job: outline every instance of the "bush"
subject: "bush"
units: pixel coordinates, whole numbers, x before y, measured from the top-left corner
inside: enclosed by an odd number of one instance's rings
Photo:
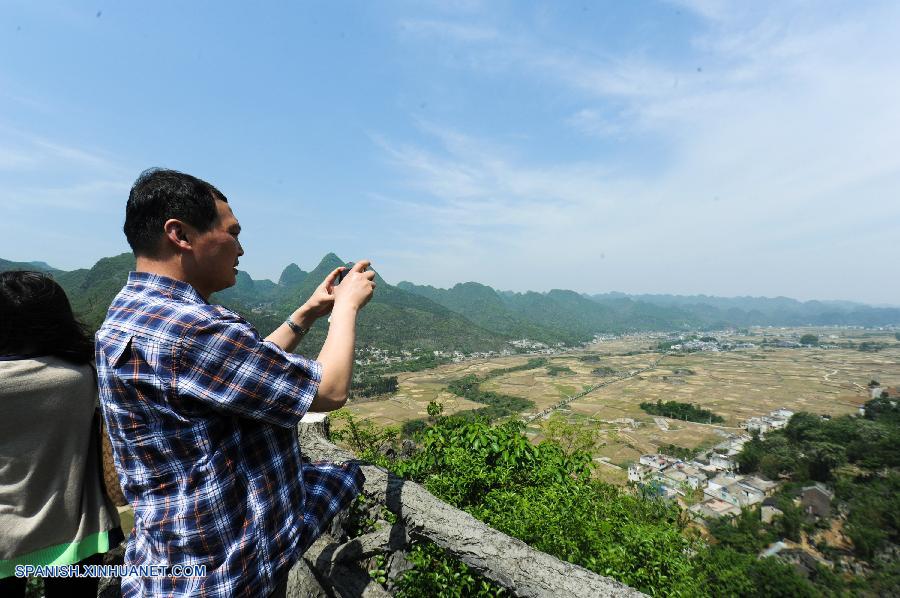
[[[664,444],[666,445],[661,445],[657,448],[657,452],[663,454],[675,457],[684,461],[690,460],[695,456],[698,451],[695,449],[691,449],[671,444]]]
[[[413,546],[407,557],[414,567],[403,574],[397,582],[398,590],[395,595],[399,598],[419,598],[423,596],[462,596],[479,598],[509,595],[505,589],[496,585],[473,572],[468,566],[446,554],[436,545],[429,543],[421,543]]]
[[[592,480],[590,455],[583,453],[567,454],[558,445],[548,442],[535,446],[522,434],[523,425],[516,421],[492,427],[483,421],[465,422],[451,417],[442,419],[422,434],[422,451],[407,461],[396,465],[396,472],[422,482],[436,496],[471,513],[495,528],[521,539],[538,549],[652,593],[694,593],[698,589],[689,555],[692,542],[682,534],[683,526],[678,508],[656,500],[648,500],[628,494],[613,486]]]
[[[570,368],[566,366],[549,365],[547,368],[547,374],[551,376],[557,376],[560,374],[572,374],[575,372]]]
[[[690,404],[673,401],[669,401],[664,403],[660,400],[655,403],[643,402],[638,406],[649,414],[662,416],[685,421],[689,421],[703,423],[723,423],[724,419],[720,416],[708,410],[700,408]]]
[[[490,391],[482,391],[479,387],[480,383],[493,376],[489,375],[482,379],[477,378],[473,373],[460,379],[452,381],[448,386],[448,390],[452,393],[475,402],[482,403],[488,406],[474,411],[474,415],[484,417],[490,420],[516,414],[524,410],[534,407],[533,401],[519,397],[497,393]],[[505,372],[516,368],[506,368]]]
[[[492,426],[483,418],[444,417],[436,406],[428,411],[433,424],[420,431],[421,450],[408,458],[385,461],[396,474],[420,482],[436,496],[468,512],[497,529],[557,557],[611,577],[653,596],[816,596],[813,586],[790,567],[774,559],[757,560],[755,553],[775,536],[760,523],[758,510],[743,512],[733,526],[725,522],[713,528],[718,544],[710,545],[688,532],[685,517],[679,507],[642,493],[637,494],[593,479],[590,455],[581,451],[568,452],[552,441],[534,445],[523,435],[524,425],[516,420]],[[415,567],[397,583],[405,596],[492,596],[498,589],[431,545],[416,547],[410,555]],[[363,450],[369,455],[382,437],[378,433],[357,435],[371,444]],[[885,585],[892,583],[891,574],[886,574]]]

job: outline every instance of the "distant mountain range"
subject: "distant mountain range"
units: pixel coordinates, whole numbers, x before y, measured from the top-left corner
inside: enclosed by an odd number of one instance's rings
[[[358,331],[359,345],[387,349],[437,349],[469,352],[501,349],[508,340],[525,338],[550,343],[576,344],[590,339],[596,334],[656,330],[679,331],[767,325],[786,326],[809,325],[843,325],[878,326],[900,324],[900,308],[878,308],[850,302],[800,301],[782,297],[775,298],[654,295],[629,295],[614,293],[589,296],[566,290],[553,290],[546,293],[500,291],[475,282],[460,283],[447,290],[404,281],[392,286],[376,274],[378,287],[371,303],[361,312]],[[239,271],[236,285],[211,298],[241,313],[265,335],[280,324],[316,287],[333,269],[346,263],[331,252],[309,273],[292,263],[286,267],[276,283],[268,279],[254,280],[247,272]],[[111,301],[134,267],[134,257],[129,253],[99,260],[92,268],[64,272],[43,262],[13,262],[0,259],[0,270],[31,269],[50,272],[69,294],[73,308],[92,330],[100,326]],[[324,341],[326,324],[321,320],[304,343],[304,350],[313,353]]]

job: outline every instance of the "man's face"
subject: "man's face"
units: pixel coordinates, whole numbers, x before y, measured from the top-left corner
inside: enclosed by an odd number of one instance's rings
[[[215,292],[233,286],[236,282],[238,259],[244,253],[238,238],[241,228],[228,203],[217,199],[216,204],[218,216],[209,231],[197,233],[192,242],[196,270],[193,274],[195,288],[206,297]]]

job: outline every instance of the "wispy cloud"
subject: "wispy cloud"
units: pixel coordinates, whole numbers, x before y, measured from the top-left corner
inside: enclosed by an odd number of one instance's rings
[[[460,25],[420,24],[417,32],[452,43],[455,53],[470,53],[469,67],[553,80],[581,98],[584,107],[559,117],[560,125],[600,138],[644,136],[671,149],[665,156],[625,174],[606,159],[587,156],[579,162],[524,158],[512,147],[490,143],[473,132],[420,122],[422,137],[414,142],[379,139],[379,143],[412,192],[401,198],[445,237],[491,239],[491,244],[536,266],[546,287],[561,286],[580,272],[580,282],[569,286],[593,292],[607,289],[788,294],[837,298],[856,275],[852,263],[880,264],[886,273],[899,256],[897,251],[836,243],[841,237],[868,229],[867,222],[899,222],[900,155],[895,150],[900,140],[900,65],[892,57],[900,54],[900,42],[892,29],[900,14],[897,4],[883,3],[857,11],[809,11],[804,5],[788,4],[750,10],[728,2],[679,2],[705,20],[705,25],[690,41],[703,63],[689,69],[664,57],[610,54],[600,49],[560,51],[519,27],[514,34],[487,29],[477,36]],[[430,250],[429,258],[450,270],[469,271],[486,254],[477,243]],[[509,288],[535,287],[534,280],[521,281],[509,273],[483,272]],[[580,270],[585,258],[602,254],[607,258],[593,275]],[[799,271],[810,273],[811,279],[798,279]]]
[[[130,175],[133,169],[126,168],[115,159],[101,152],[9,128],[3,128],[3,141],[0,141],[0,193],[4,198],[4,206],[11,210],[34,209],[42,206],[82,212],[104,210],[113,199],[119,202],[130,185]]]
[[[450,37],[457,41],[466,43],[492,41],[499,39],[500,35],[495,28],[481,25],[433,19],[405,19],[398,24],[402,32],[418,36],[435,37]]]
[[[577,130],[587,135],[601,137],[610,137],[615,136],[623,132],[623,126],[613,118],[607,117],[598,110],[585,108],[578,111],[567,118],[565,122]]]

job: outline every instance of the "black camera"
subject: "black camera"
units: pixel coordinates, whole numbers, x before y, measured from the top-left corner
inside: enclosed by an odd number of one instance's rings
[[[344,265],[344,269],[339,272],[336,280],[334,284],[337,285],[343,280],[353,267],[354,263],[348,263]]]

